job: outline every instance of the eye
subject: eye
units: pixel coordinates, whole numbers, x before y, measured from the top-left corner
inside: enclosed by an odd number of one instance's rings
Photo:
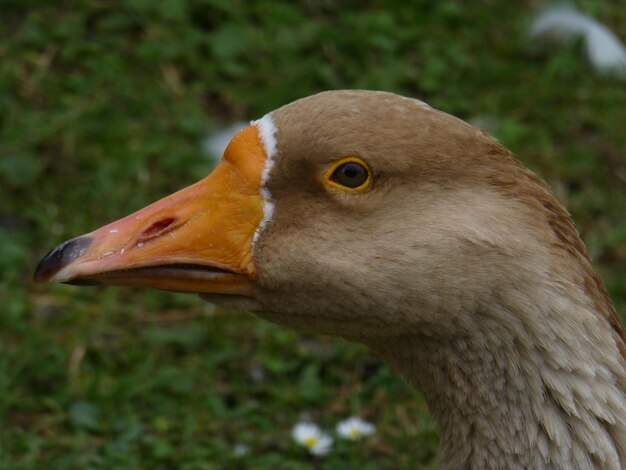
[[[359,192],[365,190],[369,185],[371,181],[371,174],[368,166],[361,160],[355,157],[347,157],[336,162],[327,170],[324,180],[329,185],[348,192]]]

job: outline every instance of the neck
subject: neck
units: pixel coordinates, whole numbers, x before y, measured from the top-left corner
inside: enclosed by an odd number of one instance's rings
[[[589,468],[618,469],[626,467],[626,374],[624,361],[610,326],[596,312],[560,298],[553,298],[542,305],[548,310],[531,312],[526,302],[523,313],[505,304],[466,316],[472,322],[460,328],[463,334],[454,336],[430,334],[428,326],[416,334],[370,342],[370,346],[384,357],[424,394],[441,433],[439,458],[442,468]]]

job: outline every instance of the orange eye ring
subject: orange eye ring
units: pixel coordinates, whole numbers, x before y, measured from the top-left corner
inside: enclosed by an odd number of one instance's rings
[[[357,157],[345,157],[333,163],[326,171],[323,178],[323,182],[328,186],[337,189],[350,193],[359,193],[365,191],[371,185],[372,175],[370,168],[363,160]]]

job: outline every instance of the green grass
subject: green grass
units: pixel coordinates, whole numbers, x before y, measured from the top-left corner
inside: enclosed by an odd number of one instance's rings
[[[0,469],[147,468],[412,468],[432,465],[438,437],[420,396],[361,347],[333,339],[302,336],[245,315],[220,312],[195,297],[137,290],[32,285],[31,276],[38,259],[57,243],[111,221],[206,175],[213,163],[202,154],[201,141],[209,131],[236,119],[255,118],[289,101],[325,89],[352,88],[383,89],[417,97],[441,109],[486,127],[533,169],[546,178],[569,207],[623,317],[626,312],[626,132],[626,88],[623,81],[594,74],[581,57],[581,44],[547,47],[529,42],[526,33],[536,2],[391,1],[341,2],[292,2],[217,0],[114,0],[51,2],[3,1],[0,38],[0,376]],[[341,441],[327,459],[313,460],[290,441],[290,429],[299,419],[311,418],[328,430],[350,414],[359,414],[379,426],[377,435],[353,446]],[[578,3],[626,39],[626,8],[617,2],[585,0]],[[232,454],[235,444],[248,444],[251,453],[240,459]]]

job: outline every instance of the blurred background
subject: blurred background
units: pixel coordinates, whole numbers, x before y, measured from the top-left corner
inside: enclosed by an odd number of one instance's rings
[[[233,122],[254,118],[298,98],[326,89],[357,88],[388,90],[416,98],[487,129],[549,183],[571,212],[623,320],[626,310],[626,83],[624,76],[595,67],[586,38],[561,31],[530,35],[538,14],[551,5],[541,1],[508,2],[503,0],[375,1],[108,0],[40,1],[2,0],[0,4],[0,445],[0,469],[139,468],[431,468],[438,438],[421,397],[362,347],[332,338],[300,336],[247,315],[223,312],[193,296],[130,289],[32,285],[31,277],[38,260],[57,243],[110,222],[207,175],[216,159],[207,153],[206,139]],[[337,440],[331,453],[322,459],[310,456],[290,438],[293,424],[309,419],[331,432],[338,421],[352,415],[359,415],[378,426],[376,434],[356,444]],[[626,40],[626,4],[617,1],[581,0],[572,5]]]

